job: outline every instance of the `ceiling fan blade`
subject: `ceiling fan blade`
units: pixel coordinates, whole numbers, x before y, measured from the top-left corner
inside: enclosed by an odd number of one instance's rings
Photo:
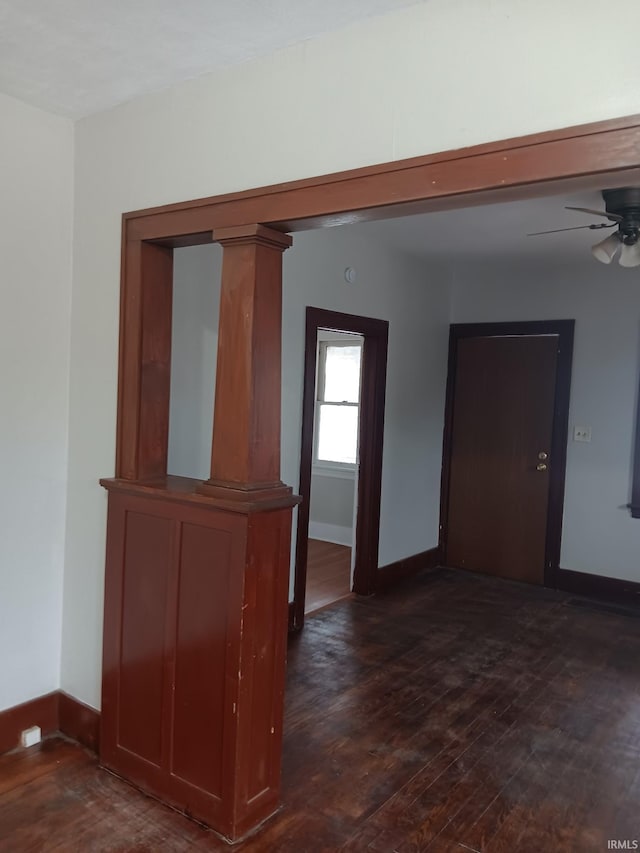
[[[587,229],[592,230],[597,230],[611,228],[615,227],[615,223],[608,224],[608,223],[586,225],[580,226],[576,226],[568,228],[553,229],[540,232],[529,233],[525,236],[537,236],[568,231]]]
[[[565,209],[574,211],[583,212],[588,214],[602,216],[607,218],[613,222],[619,222],[623,221],[623,217],[617,214],[610,213],[605,211],[600,211],[588,208],[568,206],[565,206]]]

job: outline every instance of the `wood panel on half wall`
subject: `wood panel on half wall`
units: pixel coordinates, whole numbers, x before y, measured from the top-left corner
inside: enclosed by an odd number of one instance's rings
[[[273,812],[277,804],[287,613],[287,575],[278,568],[290,549],[290,509],[252,515],[221,511],[186,496],[168,501],[141,494],[137,495],[111,482],[106,583],[101,758],[104,765],[231,838],[243,835],[253,824]],[[244,780],[238,791],[236,779]]]

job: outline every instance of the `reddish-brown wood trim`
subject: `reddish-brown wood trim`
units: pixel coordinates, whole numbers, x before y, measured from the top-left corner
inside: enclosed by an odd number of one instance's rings
[[[631,492],[631,500],[629,506],[631,517],[636,519],[640,518],[640,390],[639,390],[636,408],[636,415],[633,448],[633,462]]]
[[[380,320],[309,307],[306,311],[306,321],[301,441],[300,492],[301,502],[298,510],[293,611],[290,623],[293,630],[300,630],[304,624],[310,497],[312,468],[317,346],[317,329],[327,329],[359,334],[364,337],[359,428],[359,451],[358,504],[356,534],[356,555],[352,590],[359,595],[369,595],[376,591],[379,533],[387,351],[388,341],[388,322]]]
[[[119,357],[115,477],[126,477],[131,480],[138,476],[137,461],[137,446],[140,390],[140,378],[138,368],[142,320],[141,315],[141,260],[142,242],[129,239],[123,221],[119,332]]]
[[[558,336],[558,352],[551,449],[550,454],[553,463],[549,470],[549,498],[545,551],[544,586],[556,587],[560,558],[565,485],[570,393],[575,320],[560,320],[555,321],[536,321],[454,324],[450,328],[447,385],[446,389],[440,510],[440,537],[439,546],[442,560],[446,566],[447,528],[451,458],[451,446],[458,340],[467,337],[506,335],[531,335],[554,334]]]
[[[229,839],[237,840],[276,810],[279,796],[291,519],[291,508],[241,515],[194,503],[153,500],[132,491],[111,491],[109,499],[105,601],[101,735],[101,761],[107,768],[209,825]],[[213,693],[217,700],[203,713],[198,696],[209,702]],[[207,675],[202,669],[208,659],[214,668]],[[197,530],[198,547],[187,544]],[[208,610],[196,614],[200,600]]]
[[[58,703],[58,691],[47,694],[0,712],[0,754],[11,750],[20,746],[20,736],[22,731],[33,726],[40,726],[43,736],[50,734],[58,730],[59,726]]]
[[[295,506],[299,501],[298,496],[292,494],[292,489],[275,490],[271,496],[266,496],[262,493],[244,492],[244,500],[240,500],[232,489],[221,489],[213,501],[208,493],[202,494],[202,481],[191,478],[168,475],[148,481],[133,481],[117,478],[100,479],[100,484],[110,492],[118,492],[178,503],[198,504],[204,507],[211,507],[236,513],[245,514]],[[223,498],[226,493],[231,493],[227,499]]]
[[[377,593],[384,592],[409,578],[414,576],[421,571],[437,568],[441,561],[440,549],[436,547],[380,567],[377,574]]]
[[[100,713],[60,690],[59,695],[59,729],[62,733],[86,747],[97,754],[99,747]]]
[[[359,444],[358,507],[357,513],[355,545],[356,550],[353,579],[353,592],[360,595],[373,595],[377,587],[382,473],[388,337],[388,321],[375,321],[368,330],[369,322],[362,325],[360,334],[364,337],[362,368]]]
[[[40,726],[43,738],[58,731],[97,753],[99,737],[100,713],[62,691],[55,691],[0,712],[0,754],[17,748],[20,744],[20,735],[22,731],[33,726]]]
[[[281,488],[280,467],[282,294],[282,253],[292,244],[291,236],[253,223],[247,227],[216,230],[214,238],[223,245],[222,273],[211,470],[207,487],[226,487],[241,491],[270,490]]]
[[[559,568],[556,574],[556,589],[582,596],[603,600],[618,601],[640,608],[640,583],[621,579]]]
[[[121,292],[119,389],[118,408],[118,433],[116,467],[117,476],[129,479],[143,479],[165,475],[168,446],[170,383],[173,257],[171,249],[145,242],[126,240],[123,246],[123,285]]]
[[[129,239],[174,240],[188,235],[207,234],[216,228],[261,222],[290,231],[429,211],[574,190],[587,187],[618,186],[640,180],[640,116],[624,118],[556,130],[296,181],[128,213],[124,218]]]
[[[575,139],[640,128],[640,114],[547,131],[454,149],[342,171],[246,190],[197,199],[182,203],[174,203],[156,207],[136,210],[125,214],[125,219],[135,219],[161,213],[171,213],[193,208],[206,207],[212,204],[249,200],[264,196],[310,188],[386,174],[438,163],[481,156]]]

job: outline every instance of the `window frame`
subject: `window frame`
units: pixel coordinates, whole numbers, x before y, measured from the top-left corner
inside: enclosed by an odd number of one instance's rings
[[[350,463],[320,459],[318,455],[320,432],[320,417],[321,405],[356,408],[358,412],[357,423],[359,424],[362,390],[362,370],[363,348],[364,341],[358,336],[354,335],[354,340],[347,340],[343,337],[332,339],[328,338],[317,341],[315,394],[314,403],[314,419],[312,469],[316,473],[350,479],[354,477],[358,466],[359,436],[359,427],[356,436],[356,462]],[[329,347],[358,347],[360,351],[360,361],[358,402],[340,401],[327,401],[323,399],[325,386],[327,351]]]

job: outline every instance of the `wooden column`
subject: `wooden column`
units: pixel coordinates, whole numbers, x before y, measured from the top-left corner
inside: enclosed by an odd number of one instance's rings
[[[166,475],[169,423],[173,265],[173,253],[170,248],[136,240],[128,240],[124,248],[124,262],[126,273],[121,294],[120,339],[120,361],[116,476],[130,480],[158,478]]]
[[[214,230],[214,239],[223,246],[223,256],[211,476],[201,489],[203,493],[227,498],[235,497],[241,500],[281,497],[292,492],[280,480],[281,360],[282,290],[282,253],[292,242],[290,235],[259,225]]]
[[[288,588],[292,507],[299,501],[280,480],[281,284],[282,251],[292,243],[286,234],[258,225],[213,232],[224,250],[211,479],[205,482],[166,475],[166,449],[168,430],[171,309],[171,249],[130,240],[125,252],[121,329],[118,477],[101,482],[109,491],[105,596],[101,762],[106,766],[152,794],[204,822],[232,841],[250,832],[277,809],[279,801],[288,605]]]

